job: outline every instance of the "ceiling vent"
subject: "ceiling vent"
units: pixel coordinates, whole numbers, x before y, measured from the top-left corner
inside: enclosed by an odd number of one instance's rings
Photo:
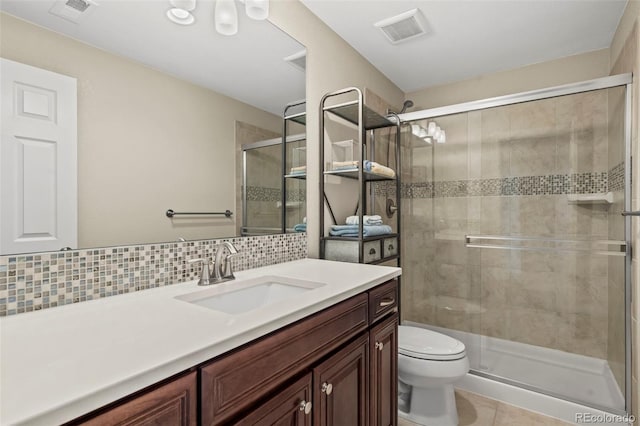
[[[398,15],[382,20],[373,25],[380,29],[391,43],[396,44],[418,37],[427,33],[426,20],[419,9],[413,9]]]
[[[284,58],[284,60],[296,68],[304,72],[306,69],[306,48],[301,51],[293,54]]]
[[[91,0],[60,0],[55,2],[53,6],[50,8],[49,13],[76,24],[87,17],[98,5],[97,3]]]

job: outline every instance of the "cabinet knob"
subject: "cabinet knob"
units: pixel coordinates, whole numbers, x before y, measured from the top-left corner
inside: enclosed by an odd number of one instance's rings
[[[310,414],[312,407],[312,403],[304,400],[302,400],[299,405],[299,409],[300,411],[304,411],[305,415],[306,415]]]
[[[373,248],[371,248],[369,252],[369,255],[374,255],[376,254],[376,250]]]
[[[332,392],[333,387],[331,383],[324,382],[322,385],[321,391],[329,396]]]
[[[384,346],[385,345],[381,342],[376,342],[375,344],[375,348],[379,350],[379,351],[383,351],[382,350]]]

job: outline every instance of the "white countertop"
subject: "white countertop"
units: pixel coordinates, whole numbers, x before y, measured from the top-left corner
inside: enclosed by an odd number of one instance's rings
[[[237,280],[217,285],[221,289],[232,287],[243,279],[269,275],[322,282],[324,286],[244,314],[228,315],[173,298],[204,289],[194,281],[7,317],[0,318],[0,424],[35,424],[50,425],[70,420],[228,351],[250,341],[400,275],[400,268],[367,265],[311,259],[305,259],[235,273]]]

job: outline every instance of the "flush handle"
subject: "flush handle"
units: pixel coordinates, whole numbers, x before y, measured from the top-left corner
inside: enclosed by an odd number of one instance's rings
[[[330,395],[332,392],[333,387],[331,383],[324,382],[322,385],[321,391],[327,395]]]

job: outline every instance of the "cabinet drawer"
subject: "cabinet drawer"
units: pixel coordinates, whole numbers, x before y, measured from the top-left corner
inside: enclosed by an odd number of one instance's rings
[[[392,237],[394,238],[385,238],[383,241],[383,257],[388,257],[397,255],[398,251],[397,237]]]
[[[361,294],[323,311],[247,346],[225,357],[215,361],[201,368],[201,394],[202,424],[207,425],[215,425],[224,423],[253,404],[259,399],[269,394],[292,376],[307,368],[313,363],[367,328],[368,324],[368,294]]]
[[[334,260],[348,262],[353,262],[357,263],[359,260],[359,242],[352,240],[332,240],[324,240],[324,247],[325,251],[324,258],[328,260]],[[363,243],[364,255],[364,263],[368,263],[380,260],[382,256],[381,249],[381,240],[377,239],[378,240],[367,241]]]
[[[398,287],[397,289],[398,281],[394,279],[369,291],[369,313],[370,323],[373,323],[383,317],[388,313],[397,310],[398,300]]]
[[[382,257],[381,249],[380,244],[380,240],[376,240],[374,241],[364,242],[364,263],[368,263],[376,261],[381,259]]]

